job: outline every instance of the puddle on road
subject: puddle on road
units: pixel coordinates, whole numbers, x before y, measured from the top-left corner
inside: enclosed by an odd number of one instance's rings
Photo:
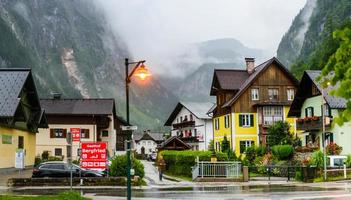
[[[207,186],[167,188],[138,189],[133,189],[132,193],[133,197],[161,198],[169,198],[183,196],[192,196],[196,197],[209,195],[232,194],[244,194],[267,193],[271,193],[294,192],[301,191],[305,192],[322,191],[330,191],[341,190],[336,188],[327,188],[306,187],[286,185],[260,185],[258,186],[229,186],[211,187]],[[83,189],[75,190],[80,192],[83,194],[94,194],[97,196],[111,196],[124,197],[126,194],[126,189]],[[38,190],[9,190],[8,193],[24,195],[49,195],[56,194],[63,191],[65,191],[68,189],[48,189],[42,190],[36,189]]]

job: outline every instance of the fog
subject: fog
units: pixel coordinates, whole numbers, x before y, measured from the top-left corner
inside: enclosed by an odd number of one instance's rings
[[[197,43],[208,40],[222,38],[234,38],[240,41],[246,46],[253,48],[265,50],[270,57],[275,56],[277,47],[282,37],[289,27],[293,19],[303,7],[307,0],[196,0],[99,0],[95,2],[101,6],[106,14],[108,20],[116,34],[121,36],[135,59],[146,59],[148,64],[152,66],[152,70],[158,73],[167,74],[172,70],[172,73],[177,73],[173,66],[181,54],[186,53],[183,51],[189,51],[191,44]],[[192,52],[194,61],[196,61],[196,53]]]

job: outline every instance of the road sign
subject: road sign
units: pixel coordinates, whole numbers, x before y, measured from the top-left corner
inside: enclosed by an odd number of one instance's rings
[[[137,130],[137,126],[121,126],[122,131],[128,131],[133,130]]]
[[[19,149],[16,151],[15,158],[15,168],[22,169],[24,169],[24,151],[23,149]]]
[[[79,128],[70,128],[70,131],[72,135],[72,139],[73,143],[74,141],[78,141],[78,142],[80,141],[81,129]]]
[[[107,168],[107,151],[106,153],[107,143],[105,142],[82,142],[81,145],[82,152],[81,153],[81,167],[87,169],[101,169]]]

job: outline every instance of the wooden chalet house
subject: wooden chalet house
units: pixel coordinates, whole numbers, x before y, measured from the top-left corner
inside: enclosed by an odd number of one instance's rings
[[[235,150],[236,154],[240,154],[244,152],[245,148],[253,145],[266,144],[267,128],[278,121],[287,121],[294,127],[294,119],[287,116],[290,106],[293,100],[298,83],[297,79],[279,62],[277,58],[274,57],[255,67],[254,58],[245,58],[246,64],[246,70],[226,69],[228,70],[215,70],[214,72],[210,94],[216,97],[216,107],[212,109],[213,115],[213,120],[215,149],[219,152],[224,135],[231,142],[231,148]]]

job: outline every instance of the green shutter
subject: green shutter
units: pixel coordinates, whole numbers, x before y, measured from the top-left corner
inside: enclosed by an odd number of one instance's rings
[[[243,123],[243,118],[242,120],[243,116],[241,115],[239,115],[239,127],[242,127]]]
[[[250,127],[253,127],[254,125],[254,115],[252,114],[250,114]]]

